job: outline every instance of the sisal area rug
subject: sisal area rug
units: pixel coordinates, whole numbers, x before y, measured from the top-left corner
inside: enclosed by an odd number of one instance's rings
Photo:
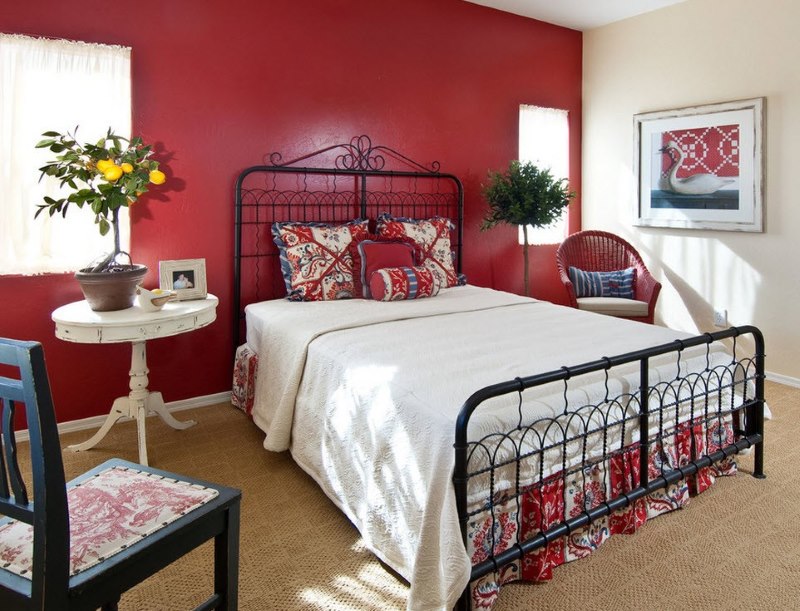
[[[588,558],[558,568],[551,583],[506,585],[494,610],[617,610],[662,609],[701,610],[800,609],[800,464],[800,419],[797,414],[800,390],[767,383],[767,399],[775,418],[766,424],[766,480],[751,478],[751,457],[739,457],[740,474],[733,478],[723,478],[709,491],[693,499],[686,509],[654,519],[632,536],[615,537]],[[365,549],[356,530],[287,454],[269,453],[261,448],[262,433],[241,413],[227,403],[178,413],[179,419],[193,418],[199,424],[184,431],[173,430],[156,418],[147,418],[148,452],[153,466],[243,489],[241,535],[239,608],[244,611],[279,610],[404,610],[408,586]],[[122,611],[186,610],[205,599],[213,580],[212,545],[208,543],[125,594],[119,606]],[[64,449],[65,469],[69,479],[113,456],[137,461],[135,424],[119,423],[98,447],[80,454]],[[93,430],[63,435],[62,447],[87,439]]]

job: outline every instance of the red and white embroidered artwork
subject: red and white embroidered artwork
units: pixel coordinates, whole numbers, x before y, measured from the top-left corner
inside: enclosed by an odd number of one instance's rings
[[[74,575],[91,567],[150,535],[211,500],[219,494],[216,490],[123,467],[117,466],[108,469],[68,490],[70,530],[70,576]],[[33,532],[31,525],[12,520],[0,527],[0,568],[31,579]]]
[[[676,178],[684,178],[697,174],[712,174],[719,177],[739,177],[740,138],[738,124],[728,125],[666,131],[662,133],[662,146],[666,147],[671,142],[677,144],[684,156],[683,160],[676,174]],[[668,155],[664,155],[662,161],[662,176],[666,176],[670,168],[676,161]]]

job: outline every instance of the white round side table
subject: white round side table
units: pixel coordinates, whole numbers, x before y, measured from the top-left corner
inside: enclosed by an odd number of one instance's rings
[[[194,425],[195,421],[178,421],[167,410],[160,392],[153,392],[148,389],[148,370],[146,360],[146,341],[188,332],[208,325],[216,319],[217,297],[209,294],[205,299],[169,302],[158,312],[146,312],[137,306],[115,312],[94,312],[85,301],[74,302],[60,307],[50,315],[55,324],[55,335],[62,340],[80,343],[115,343],[130,342],[132,347],[129,394],[114,401],[109,414],[100,429],[88,441],[68,447],[74,451],[88,450],[98,444],[121,417],[128,417],[136,419],[138,435],[139,463],[148,465],[146,441],[145,417],[150,413],[155,413],[168,425],[176,429],[184,429]]]

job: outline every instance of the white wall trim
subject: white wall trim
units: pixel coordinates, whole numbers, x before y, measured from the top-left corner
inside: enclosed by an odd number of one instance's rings
[[[771,381],[793,387],[800,388],[800,379],[793,377],[787,376],[780,374],[774,373],[767,371],[766,374],[766,378]]]
[[[168,412],[174,412],[217,404],[231,401],[231,391],[226,391],[219,393],[165,403]],[[106,419],[107,414],[97,416],[83,419],[69,421],[58,424],[58,429],[59,435],[76,431],[99,428]],[[27,429],[16,432],[17,441],[27,441],[30,437]],[[132,419],[124,417],[118,421],[123,422]],[[156,414],[152,413],[147,416],[152,416]]]

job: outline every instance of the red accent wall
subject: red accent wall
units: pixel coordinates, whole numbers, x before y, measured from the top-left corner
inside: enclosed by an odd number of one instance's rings
[[[164,201],[143,198],[133,209],[132,252],[134,259],[151,267],[145,284],[156,286],[158,260],[206,257],[209,291],[221,298],[217,321],[203,330],[147,343],[151,388],[162,391],[167,402],[230,390],[233,186],[239,170],[262,162],[264,154],[278,150],[289,158],[362,134],[422,162],[439,161],[443,170],[460,176],[464,182],[466,218],[464,269],[471,283],[522,292],[522,252],[515,227],[499,227],[483,233],[478,230],[485,208],[479,188],[489,169],[504,168],[517,154],[518,107],[522,102],[570,110],[572,188],[580,194],[581,81],[582,34],[458,0],[254,0],[111,3],[97,0],[12,2],[0,12],[0,31],[132,46],[134,133],[163,147],[171,187]],[[49,313],[59,305],[83,298],[70,274],[29,277],[0,277],[0,336],[39,340],[44,344],[59,422],[106,414],[114,397],[127,393],[129,345],[76,345],[55,339]],[[559,302],[566,301],[555,272],[554,247],[532,248],[531,285],[534,296]],[[580,203],[575,201],[571,229],[580,228]]]

